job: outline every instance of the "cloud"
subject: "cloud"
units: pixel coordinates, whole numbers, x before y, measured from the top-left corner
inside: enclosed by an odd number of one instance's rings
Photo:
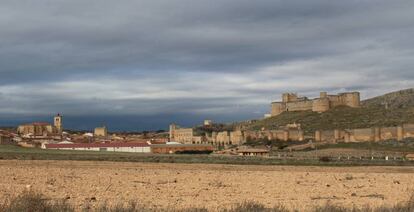
[[[199,117],[203,116],[226,115],[227,121],[243,118],[257,118],[260,112],[265,113],[271,101],[279,99],[282,92],[291,91],[314,97],[322,90],[333,92],[359,90],[365,99],[385,92],[413,86],[414,75],[413,68],[414,45],[411,40],[414,35],[414,3],[407,1],[346,1],[336,2],[324,0],[307,1],[233,0],[221,2],[180,0],[158,1],[141,0],[113,1],[82,0],[64,1],[41,0],[34,2],[19,0],[5,0],[0,9],[0,116],[9,116],[13,114],[30,117],[60,112],[74,116],[88,116],[145,115],[174,117],[178,114],[188,114]]]

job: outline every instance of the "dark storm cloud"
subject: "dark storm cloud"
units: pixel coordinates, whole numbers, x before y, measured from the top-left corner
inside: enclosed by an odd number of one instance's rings
[[[41,0],[37,1],[17,0],[5,0],[0,3],[0,114],[25,114],[42,115],[57,111],[74,115],[87,114],[134,115],[186,113],[213,115],[235,112],[233,118],[246,114],[264,113],[269,102],[280,97],[280,93],[287,91],[299,92],[304,95],[315,96],[321,90],[332,92],[361,90],[363,98],[413,85],[414,27],[414,3],[410,1],[308,1],[242,0],[212,1],[175,0],[161,1],[129,1]]]

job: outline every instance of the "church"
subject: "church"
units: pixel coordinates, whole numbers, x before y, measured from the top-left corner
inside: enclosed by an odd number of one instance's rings
[[[20,125],[19,125],[17,130],[18,134],[22,135],[31,136],[44,136],[59,135],[62,133],[63,129],[62,120],[62,116],[58,113],[54,118],[54,123],[53,125],[47,122],[37,122]]]

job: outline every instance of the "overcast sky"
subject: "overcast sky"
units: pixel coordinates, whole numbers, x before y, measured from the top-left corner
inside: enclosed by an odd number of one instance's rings
[[[21,122],[41,119],[47,121],[49,116],[60,111],[65,117],[65,126],[80,129],[90,129],[95,126],[105,124],[112,130],[164,129],[170,121],[185,125],[198,124],[204,117],[224,122],[262,117],[269,109],[271,100],[279,100],[282,92],[295,92],[312,97],[318,96],[320,90],[332,93],[348,91],[360,91],[363,99],[399,89],[414,87],[414,0],[342,1],[327,1],[229,0],[218,1],[204,0],[112,0],[0,0],[0,125],[13,125]]]

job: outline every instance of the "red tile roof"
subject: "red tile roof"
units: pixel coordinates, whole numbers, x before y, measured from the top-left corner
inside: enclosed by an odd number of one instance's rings
[[[150,146],[146,143],[89,143],[75,143],[73,144],[46,144],[46,148],[103,148],[122,147],[148,147]]]
[[[22,124],[25,126],[32,125],[39,126],[43,126],[52,125],[50,123],[44,122],[35,122],[31,123]]]

